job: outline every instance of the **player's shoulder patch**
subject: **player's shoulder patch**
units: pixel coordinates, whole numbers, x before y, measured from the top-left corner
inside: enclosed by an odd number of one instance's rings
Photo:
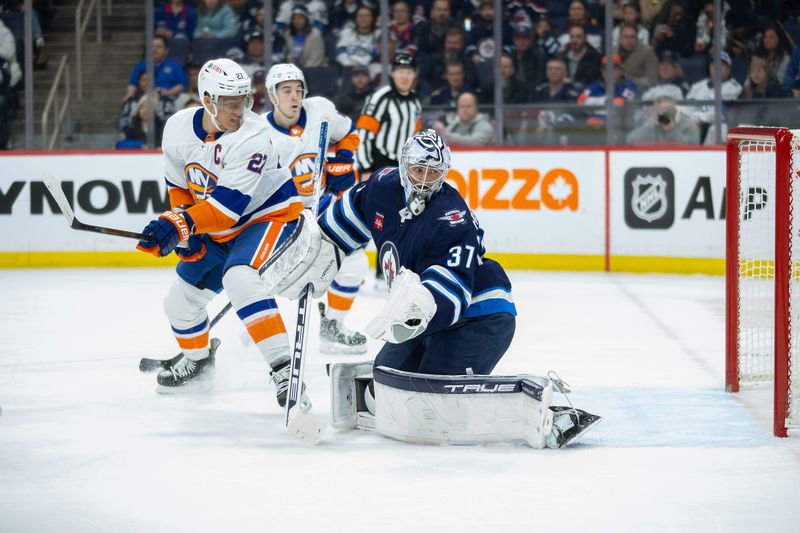
[[[446,212],[441,216],[436,218],[447,223],[451,226],[455,226],[465,224],[468,218],[467,214],[469,210],[465,209],[451,209]]]

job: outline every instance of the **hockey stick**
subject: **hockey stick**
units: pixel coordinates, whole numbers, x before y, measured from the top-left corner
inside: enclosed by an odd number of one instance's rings
[[[182,352],[169,359],[165,359],[149,358],[145,357],[141,358],[139,365],[139,370],[142,372],[152,372],[158,370],[166,370],[179,361],[183,355]],[[232,307],[232,304],[229,300],[226,305],[217,314],[211,321],[209,325],[209,329],[213,328]]]
[[[302,392],[304,361],[305,348],[308,336],[308,318],[313,284],[309,283],[304,289],[298,302],[297,323],[295,330],[295,340],[290,365],[291,372],[287,394],[285,423],[288,431],[297,438],[315,444],[319,442],[325,426],[310,416],[302,412],[299,402]],[[319,202],[320,182],[327,149],[328,133],[328,118],[323,118],[320,127],[320,134],[317,160],[314,168],[313,181],[312,213],[316,218]]]
[[[139,233],[123,230],[86,224],[78,220],[75,216],[58,179],[49,173],[45,173],[42,178],[45,185],[53,198],[56,202],[72,229],[130,238],[138,240],[147,240],[147,237]]]

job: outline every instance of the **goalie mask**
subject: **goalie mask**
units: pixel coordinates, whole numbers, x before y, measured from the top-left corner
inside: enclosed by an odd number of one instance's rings
[[[430,197],[440,189],[450,167],[451,158],[449,149],[439,135],[434,131],[429,129],[416,134],[405,143],[401,151],[399,166],[400,179],[405,193],[406,205],[411,214],[418,215],[423,212]]]
[[[214,126],[222,130],[216,119],[219,113],[220,97],[235,97],[240,96],[244,97],[243,107],[248,110],[252,108],[253,102],[253,92],[250,77],[238,64],[231,60],[223,58],[211,60],[205,63],[198,74],[198,91],[200,99]],[[211,103],[210,109],[205,103],[204,97],[207,93],[210,97]]]

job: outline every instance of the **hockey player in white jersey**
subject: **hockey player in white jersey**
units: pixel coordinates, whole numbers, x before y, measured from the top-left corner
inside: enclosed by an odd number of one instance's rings
[[[181,110],[168,120],[163,134],[164,173],[172,209],[149,223],[142,232],[148,239],[140,241],[137,249],[163,257],[174,251],[181,258],[176,270],[178,277],[165,298],[164,309],[184,357],[158,375],[159,392],[177,391],[189,384],[202,383],[214,371],[214,354],[218,341],[209,342],[209,321],[206,307],[215,295],[225,289],[237,314],[270,367],[269,374],[275,386],[279,405],[285,405],[289,373],[289,345],[285,327],[275,302],[262,283],[258,269],[264,265],[278,246],[294,229],[304,208],[287,169],[278,168],[278,157],[263,119],[251,111],[252,99],[251,80],[239,65],[229,59],[214,59],[203,65],[198,77],[198,90],[203,106]]]
[[[312,179],[319,143],[320,124],[324,119],[329,122],[328,144],[334,148],[335,156],[328,158],[320,190],[319,212],[323,211],[330,201],[355,184],[358,175],[354,166],[354,155],[359,143],[359,137],[351,119],[339,113],[332,102],[322,97],[307,97],[307,87],[302,71],[294,64],[276,64],[269,71],[266,78],[266,90],[275,109],[264,116],[273,143],[278,151],[281,165],[290,169],[297,189],[305,206],[312,206],[314,186]],[[326,306],[321,301],[319,305],[321,315],[320,350],[326,353],[366,353],[366,336],[344,327],[344,318],[351,307],[368,269],[366,255],[362,249],[346,257],[335,279],[328,289]]]

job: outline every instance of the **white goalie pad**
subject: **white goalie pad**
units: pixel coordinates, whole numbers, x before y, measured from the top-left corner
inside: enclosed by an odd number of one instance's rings
[[[372,368],[372,363],[339,363],[329,368],[332,384],[332,426],[338,429],[373,429],[388,437],[409,443],[444,444],[523,443],[537,450],[546,447],[546,438],[551,432],[554,414],[550,409],[553,396],[553,384],[548,378],[530,375],[503,376],[470,375],[448,376],[409,373],[383,367]],[[374,416],[368,412],[363,396],[364,388],[370,377],[374,379],[375,397]]]
[[[301,214],[296,229],[259,271],[269,295],[278,295],[293,299],[299,298],[307,284],[313,284],[313,296],[317,298],[322,296],[335,277],[341,264],[340,252],[337,246],[324,235],[310,211],[304,210]]]

